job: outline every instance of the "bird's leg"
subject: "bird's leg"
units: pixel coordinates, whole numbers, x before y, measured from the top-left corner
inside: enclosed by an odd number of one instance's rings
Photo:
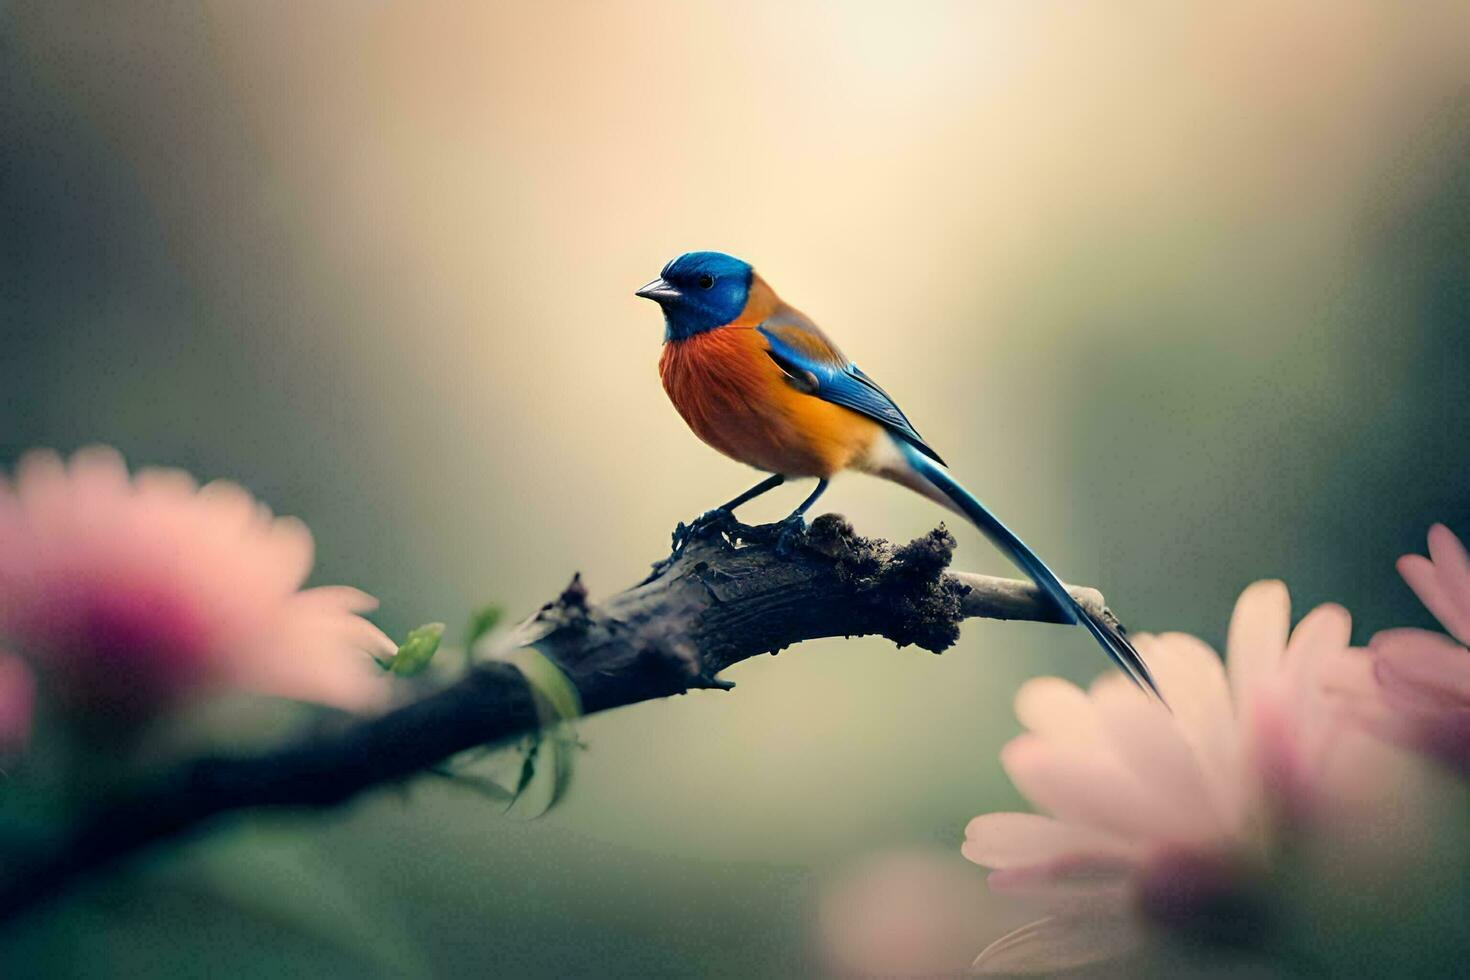
[[[731,520],[736,508],[783,484],[786,476],[779,474],[775,474],[714,509],[707,511],[688,524],[681,522],[676,528],[673,534],[673,557],[677,556],[687,544],[707,528]]]
[[[829,479],[821,478],[812,493],[786,518],[781,521],[776,540],[775,549],[778,554],[784,556],[790,554],[794,546],[804,536],[806,525],[804,515],[825,492],[829,484]]]
[[[707,518],[718,519],[726,515],[733,515],[733,511],[738,507],[773,489],[782,485],[787,477],[781,474],[775,474],[762,481],[714,510],[708,512],[696,521],[696,525]]]

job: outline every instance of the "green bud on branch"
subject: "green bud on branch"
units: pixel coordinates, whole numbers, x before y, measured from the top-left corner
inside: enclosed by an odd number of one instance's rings
[[[387,666],[391,673],[400,676],[412,676],[420,673],[428,667],[441,642],[445,629],[445,623],[429,623],[411,630],[391,661]]]

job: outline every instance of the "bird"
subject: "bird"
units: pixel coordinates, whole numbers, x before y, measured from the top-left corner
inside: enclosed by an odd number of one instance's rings
[[[778,548],[786,550],[805,529],[805,516],[840,471],[855,471],[886,479],[916,492],[967,519],[1037,585],[1067,623],[1084,627],[1118,668],[1140,688],[1163,700],[1149,669],[1121,626],[1082,607],[1041,558],[957,480],[891,397],[840,350],[811,319],[782,300],[748,262],[718,251],[691,251],[670,260],[656,277],[634,293],[661,306],[665,327],[659,371],[663,387],[678,413],[701,440],[730,458],[772,475],[694,521],[694,530],[731,517],[735,509],[791,479],[817,478],[816,487],[780,525]]]

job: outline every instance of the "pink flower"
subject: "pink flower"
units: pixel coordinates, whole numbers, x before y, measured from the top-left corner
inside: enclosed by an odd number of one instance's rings
[[[1387,747],[1344,719],[1324,685],[1348,656],[1350,617],[1339,605],[1318,606],[1291,630],[1289,596],[1283,583],[1265,580],[1243,591],[1230,624],[1226,665],[1203,641],[1181,633],[1137,637],[1171,709],[1139,695],[1120,675],[1105,675],[1086,692],[1058,678],[1039,678],[1024,685],[1016,699],[1017,716],[1029,731],[1006,745],[1000,758],[1015,785],[1043,814],[993,813],[972,819],[962,853],[989,869],[991,890],[1037,902],[1049,915],[991,944],[975,963],[984,972],[1054,970],[1116,955],[1141,941],[1140,917],[1163,929],[1198,920],[1223,929],[1222,910],[1248,919],[1236,898],[1269,857],[1274,834],[1279,829],[1313,827],[1371,805],[1393,784],[1382,775],[1395,761]]]
[[[381,702],[387,686],[369,654],[389,654],[395,647],[376,627],[356,614],[376,607],[372,597],[346,586],[299,589],[313,562],[313,543],[307,527],[292,518],[277,518],[234,483],[216,482],[200,488],[183,471],[144,469],[131,478],[121,457],[109,448],[87,448],[76,453],[68,464],[52,452],[36,451],[21,459],[12,489],[0,478],[0,636],[31,662],[44,685],[64,706],[98,717],[127,722],[141,720],[199,692],[237,688],[361,709]]]
[[[1414,554],[1404,555],[1396,564],[1401,575],[1427,608],[1440,622],[1451,636],[1420,629],[1393,629],[1377,633],[1369,642],[1381,711],[1367,710],[1370,723],[1387,736],[1443,760],[1470,776],[1470,649],[1470,557],[1461,541],[1443,524],[1435,524],[1428,533],[1429,558]]]

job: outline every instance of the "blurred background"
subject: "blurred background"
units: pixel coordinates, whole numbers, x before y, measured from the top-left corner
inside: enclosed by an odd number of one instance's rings
[[[383,599],[378,622],[396,635],[424,620],[458,621],[484,600],[529,613],[579,569],[595,594],[631,585],[664,552],[671,528],[754,481],[689,435],[658,386],[659,312],[631,293],[679,251],[713,247],[748,259],[889,390],[956,470],[1070,580],[1099,586],[1134,629],[1194,631],[1218,646],[1236,593],[1256,577],[1285,577],[1299,612],[1331,598],[1354,611],[1357,635],[1430,621],[1392,569],[1435,519],[1470,530],[1470,5],[1280,0],[1211,5],[1028,3],[401,3],[358,0],[191,3],[0,2],[0,465],[33,446],[117,445],[134,465],[165,464],[236,480],[316,533],[318,582],[350,582]],[[737,667],[734,694],[703,693],[591,717],[571,798],[538,822],[508,820],[480,798],[439,784],[381,793],[331,816],[255,820],[85,890],[0,937],[5,962],[52,975],[622,975],[791,976],[853,966],[825,949],[820,900],[896,851],[941,876],[971,938],[940,969],[962,964],[1015,920],[991,906],[957,849],[969,817],[1020,803],[997,764],[1019,683],[1040,672],[1090,680],[1101,665],[1080,630],[973,622],[941,658],[872,640],[819,642]],[[822,501],[868,533],[905,540],[940,520],[936,508],[889,485],[847,479]],[[1008,571],[976,533],[960,529],[960,567]],[[764,498],[748,516],[773,520],[800,499],[805,486]]]

